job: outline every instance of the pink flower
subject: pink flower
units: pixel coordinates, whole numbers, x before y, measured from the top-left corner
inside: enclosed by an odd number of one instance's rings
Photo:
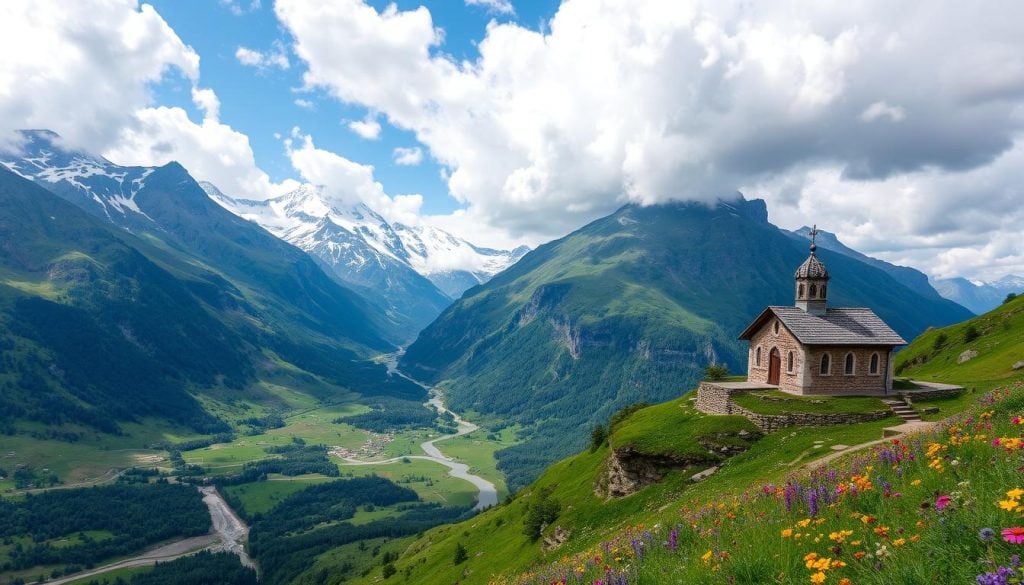
[[[1003,539],[1007,542],[1014,544],[1020,544],[1024,543],[1024,527],[1017,526],[1003,529],[1002,532]]]
[[[941,510],[945,508],[950,504],[951,500],[950,496],[946,495],[943,495],[938,497],[935,503],[935,507],[937,510]]]
[[[1012,424],[1017,425],[1021,425],[1024,420],[1021,416],[1017,415],[1019,416],[1014,416],[1012,420]]]

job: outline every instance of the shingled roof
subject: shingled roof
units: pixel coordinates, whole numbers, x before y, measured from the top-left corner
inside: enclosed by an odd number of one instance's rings
[[[740,336],[740,340],[749,340],[772,315],[776,316],[789,331],[804,345],[866,345],[889,346],[906,345],[906,341],[886,324],[870,308],[828,308],[825,314],[820,316],[809,313],[795,306],[770,306],[763,311]]]

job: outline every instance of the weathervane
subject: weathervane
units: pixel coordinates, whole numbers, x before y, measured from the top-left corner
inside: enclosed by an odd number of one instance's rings
[[[809,233],[811,240],[810,250],[812,253],[816,251],[816,237],[819,232],[817,228],[815,223],[813,227]]]

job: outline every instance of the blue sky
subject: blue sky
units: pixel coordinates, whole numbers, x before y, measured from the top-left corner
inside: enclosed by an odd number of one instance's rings
[[[358,163],[373,165],[376,178],[390,194],[418,193],[424,196],[423,213],[444,214],[461,207],[449,194],[440,169],[424,148],[423,162],[415,166],[397,165],[393,160],[393,149],[419,146],[413,133],[390,126],[383,115],[377,116],[382,127],[379,140],[367,140],[349,129],[346,122],[363,120],[370,110],[359,105],[343,104],[318,89],[302,91],[304,65],[292,52],[287,52],[290,68],[258,68],[241,64],[234,54],[240,46],[260,51],[272,51],[276,41],[286,48],[292,44],[287,31],[280,25],[268,0],[256,7],[243,0],[231,3],[191,0],[152,0],[152,4],[185,43],[191,46],[201,58],[201,86],[212,88],[220,99],[220,120],[248,136],[258,164],[276,183],[288,178],[298,178],[284,151],[282,140],[296,125],[315,138],[317,147],[334,152]],[[468,6],[456,0],[419,2],[404,0],[395,3],[400,10],[412,10],[423,4],[429,9],[435,25],[443,29],[445,42],[437,50],[460,60],[474,60],[479,56],[476,45],[484,36],[489,21],[513,22],[539,31],[557,10],[558,0],[516,1],[514,14],[503,14],[483,6]],[[203,118],[190,97],[191,81],[173,70],[153,90],[155,103],[185,108],[195,121]],[[376,0],[367,3],[382,12],[391,2]],[[295,105],[296,98],[313,103],[312,110]]]

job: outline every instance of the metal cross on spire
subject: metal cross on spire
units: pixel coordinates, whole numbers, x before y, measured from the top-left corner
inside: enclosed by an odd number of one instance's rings
[[[813,252],[816,250],[816,237],[820,231],[817,228],[815,223],[813,227],[809,233],[811,240],[810,250]]]

